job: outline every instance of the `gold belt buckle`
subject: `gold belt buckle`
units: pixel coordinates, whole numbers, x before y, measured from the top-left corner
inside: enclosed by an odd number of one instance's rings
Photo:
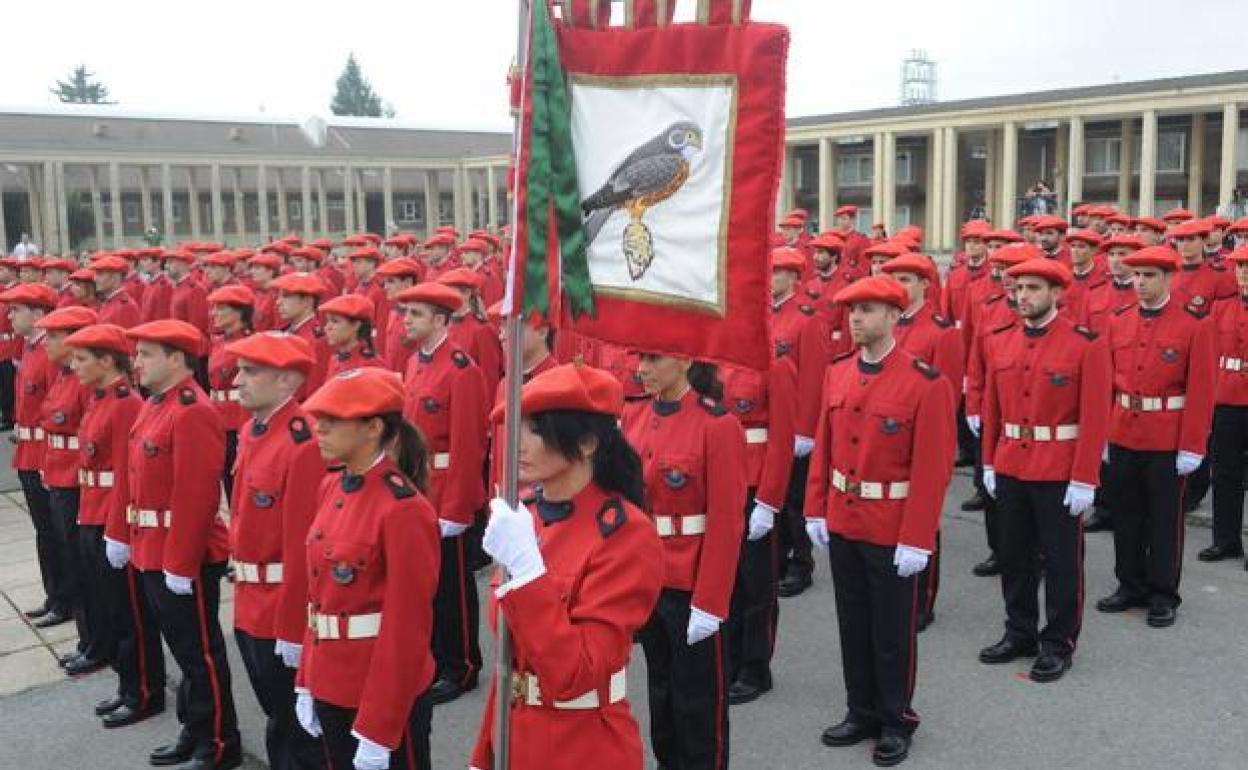
[[[511,689],[512,703],[527,703],[528,689],[528,678],[521,673],[513,671],[511,675]]]
[[[853,481],[846,479],[846,492],[856,496],[860,496],[861,488],[861,481]]]
[[[1027,425],[1019,426],[1019,434],[1021,439],[1026,440],[1031,440],[1034,436],[1034,430],[1033,426]]]

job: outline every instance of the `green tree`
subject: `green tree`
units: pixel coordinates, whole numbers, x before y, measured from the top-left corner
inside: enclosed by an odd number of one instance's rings
[[[395,117],[394,109],[388,103],[384,103],[363,74],[353,53],[350,53],[342,74],[336,80],[336,91],[329,107],[334,115],[373,117]]]
[[[73,71],[67,80],[58,80],[56,86],[49,90],[63,103],[96,104],[115,104],[109,100],[109,91],[107,87],[97,80],[93,80],[95,74],[86,70],[85,65],[79,65]]]

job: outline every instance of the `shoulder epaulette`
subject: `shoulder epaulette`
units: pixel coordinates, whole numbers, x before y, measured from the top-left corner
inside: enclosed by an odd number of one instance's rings
[[[1133,302],[1122,306],[1118,308],[1113,311],[1115,315],[1121,315],[1135,306]]]
[[[318,325],[314,325],[312,331],[313,335],[317,337],[324,337],[324,330]]]
[[[416,493],[415,489],[402,474],[392,471],[384,476],[384,482],[396,499],[403,499],[413,497]]]
[[[927,378],[933,380],[938,379],[941,375],[940,371],[934,366],[916,357],[913,361],[914,367]]]
[[[991,304],[1001,300],[1007,296],[1004,294],[997,294],[985,300],[984,304]]]
[[[626,509],[620,498],[608,498],[602,505],[596,515],[597,524],[601,535],[604,539],[609,537],[617,531],[628,519]]]
[[[936,325],[942,328],[947,328],[953,325],[952,321],[939,314],[933,313],[932,315],[932,319]]]
[[[833,357],[830,363],[834,363],[851,357],[856,354],[856,350],[851,350],[839,354]]]
[[[178,396],[179,402],[183,405],[190,405],[196,402],[196,395],[194,390],[189,387],[184,387],[179,390]]]
[[[295,416],[289,422],[288,427],[293,441],[297,444],[303,443],[311,439],[312,433],[306,419],[300,416]]]
[[[992,334],[996,334],[1005,331],[1014,327],[1015,321],[1011,320],[991,329],[989,333]]]
[[[1220,272],[1227,272],[1227,267],[1224,263],[1207,261],[1207,263],[1211,269]]]
[[[1193,298],[1185,307],[1186,312],[1199,319],[1203,319],[1207,316],[1209,311],[1202,298],[1198,296]]]
[[[452,353],[452,360],[456,367],[461,368],[461,369],[466,367],[471,363],[471,359],[463,351],[457,350]]]
[[[801,304],[803,305],[799,305],[799,311],[804,314],[810,316],[814,315],[815,312],[815,308],[809,305]]]
[[[374,350],[370,348],[367,348],[361,351],[361,357],[368,359],[374,358],[376,354]]]
[[[812,299],[819,299],[821,296],[820,292],[814,289],[807,289],[806,292],[807,296]]]
[[[1074,331],[1089,340],[1093,341],[1098,338],[1099,334],[1088,327],[1083,325],[1074,325]]]
[[[727,414],[728,410],[719,401],[705,396],[699,399],[699,403],[706,411],[715,416],[720,416]]]
[[[118,386],[115,390],[116,397],[123,398],[129,395],[130,391],[129,387],[123,384]]]

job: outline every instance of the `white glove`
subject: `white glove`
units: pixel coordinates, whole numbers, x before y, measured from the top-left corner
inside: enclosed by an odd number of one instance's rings
[[[747,538],[750,541],[756,541],[767,535],[774,527],[775,512],[770,507],[756,501],[749,518]]]
[[[182,576],[173,574],[165,571],[165,583],[168,590],[175,594],[183,596],[188,596],[192,594],[193,588],[192,578]]]
[[[687,645],[692,646],[710,637],[719,630],[722,620],[693,606],[691,611],[687,629]]]
[[[805,436],[797,435],[794,438],[794,455],[798,458],[804,458],[812,453],[814,446],[814,439]]]
[[[105,537],[105,552],[106,558],[112,568],[119,570],[124,568],[129,562],[131,549],[128,544],[113,540]]]
[[[390,765],[390,750],[358,734],[353,732],[359,742],[353,761],[354,770],[387,770]]]
[[[989,496],[995,499],[996,480],[994,467],[989,466],[984,466],[982,470],[983,476],[983,485]]]
[[[929,555],[927,551],[902,544],[898,544],[895,551],[893,562],[896,566],[898,576],[904,578],[910,577],[924,570],[928,563]]]
[[[468,525],[463,524],[450,521],[445,519],[439,518],[439,526],[442,538],[456,537],[462,534],[468,529]]]
[[[1063,502],[1068,508],[1071,516],[1078,516],[1088,510],[1093,505],[1096,487],[1080,482],[1072,481],[1068,484]]]
[[[320,737],[322,733],[321,724],[315,710],[314,700],[309,690],[305,688],[296,688],[296,701],[295,708],[297,719],[304,730],[312,737]]]
[[[522,503],[513,509],[503,499],[495,497],[489,503],[491,515],[483,536],[483,548],[492,558],[507,569],[512,582],[529,582],[545,573],[546,568],[538,546],[532,516]]]
[[[1176,460],[1176,468],[1178,475],[1185,476],[1195,471],[1200,465],[1203,460],[1203,456],[1187,451],[1181,450],[1177,453]]]
[[[274,654],[281,659],[286,667],[292,669],[298,669],[300,662],[302,645],[297,643],[289,642],[278,638],[275,642]]]
[[[979,437],[981,432],[981,417],[978,415],[966,415],[966,424],[975,437]]]
[[[1103,463],[1109,463],[1110,459],[1109,445],[1106,444],[1103,449],[1101,459]]]
[[[806,518],[805,523],[806,532],[813,545],[826,549],[829,545],[830,539],[825,519],[819,518]]]

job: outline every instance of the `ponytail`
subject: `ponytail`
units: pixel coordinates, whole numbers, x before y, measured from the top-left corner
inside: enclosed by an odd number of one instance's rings
[[[691,387],[702,396],[718,401],[723,400],[724,390],[723,385],[717,376],[717,367],[713,364],[700,361],[696,361],[691,364],[687,374],[687,378]]]
[[[584,460],[580,442],[587,436],[595,437],[597,446],[591,457],[593,481],[606,492],[621,496],[639,507],[643,507],[644,495],[644,482],[640,458],[624,437],[615,419],[609,415],[573,410],[553,410],[533,415],[531,419],[532,428],[545,446],[572,461]]]
[[[383,448],[391,454],[400,470],[422,493],[428,490],[428,456],[427,445],[421,432],[398,412],[392,412],[377,416],[384,424],[381,440]]]

